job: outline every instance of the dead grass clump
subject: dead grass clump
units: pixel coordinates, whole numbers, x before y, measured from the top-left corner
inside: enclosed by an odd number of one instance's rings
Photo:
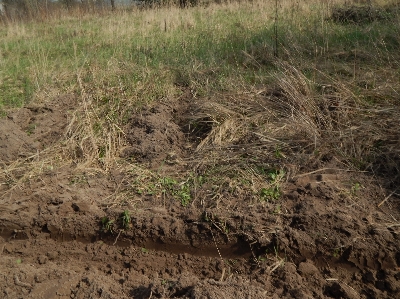
[[[291,64],[281,61],[276,63],[275,88],[267,88],[263,90],[252,90],[244,94],[234,94],[214,97],[220,99],[203,103],[191,117],[199,120],[207,118],[212,128],[197,146],[195,154],[197,161],[202,160],[201,165],[231,165],[232,169],[240,169],[243,161],[249,164],[265,163],[274,167],[278,165],[288,169],[304,160],[305,155],[312,158],[320,165],[334,159],[346,168],[373,171],[385,176],[398,173],[399,165],[399,154],[395,147],[400,145],[398,135],[399,119],[394,104],[393,91],[376,81],[374,87],[362,89],[358,87],[359,81],[345,81],[339,78],[335,78],[321,71],[315,70],[318,75],[318,82],[305,76],[303,72]],[[383,102],[384,97],[387,101]]]
[[[123,105],[120,101],[114,98],[107,98],[103,99],[104,103],[101,103],[101,99],[96,97],[96,92],[90,92],[80,81],[81,87],[81,103],[72,115],[72,118],[67,128],[66,135],[67,140],[64,154],[68,156],[74,160],[80,168],[95,167],[108,171],[115,162],[115,158],[118,157],[119,150],[125,145],[125,133],[121,126],[121,116],[125,113],[124,109],[129,107]]]
[[[14,189],[19,188],[24,189],[25,184],[29,185],[31,180],[47,173],[52,174],[55,169],[58,169],[71,163],[71,160],[64,159],[64,157],[60,154],[62,151],[62,147],[58,144],[57,144],[24,158],[18,158],[9,164],[5,164],[1,160],[0,179],[1,182],[0,187],[0,191],[2,191],[0,198],[9,195]]]
[[[368,102],[372,99],[381,102],[383,85],[374,89],[358,90],[360,94],[356,94],[352,91],[358,89],[354,87],[355,82],[340,81],[325,74],[321,74],[329,84],[318,84],[306,78],[301,72],[291,65],[280,64],[281,73],[277,77],[282,96],[272,99],[278,102],[284,115],[294,124],[291,144],[296,143],[296,136],[305,136],[309,143],[297,139],[303,146],[318,152],[328,151],[339,161],[345,165],[359,169],[377,171],[381,174],[397,174],[399,167],[399,156],[394,147],[400,145],[398,137],[399,118],[397,109],[389,102],[379,104]],[[392,92],[387,88],[385,94],[389,97]]]
[[[262,67],[274,67],[274,49],[270,45],[264,44],[256,44],[258,45],[253,45],[246,51],[242,51],[242,63],[245,67],[258,69]]]
[[[337,7],[333,8],[332,13],[330,19],[337,23],[346,24],[361,24],[370,23],[375,21],[390,20],[394,18],[399,11],[398,5],[394,4],[389,6],[383,7],[376,7],[371,5],[365,6],[354,6],[354,5],[343,7]]]

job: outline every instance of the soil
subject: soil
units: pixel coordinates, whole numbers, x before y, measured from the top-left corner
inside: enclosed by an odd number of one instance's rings
[[[118,168],[102,172],[85,170],[78,172],[74,164],[48,169],[16,186],[3,181],[0,190],[0,298],[279,298],[400,298],[400,264],[399,195],[384,188],[381,180],[368,173],[345,170],[332,158],[315,168],[305,163],[297,174],[289,174],[281,187],[283,192],[278,205],[262,201],[249,201],[245,192],[231,193],[225,192],[216,205],[203,205],[200,191],[196,200],[183,207],[177,200],[153,194],[129,194],[129,200],[116,204],[114,199],[130,183],[125,172]],[[189,167],[200,140],[210,132],[210,126],[197,131],[196,136],[189,136],[188,122],[192,119],[189,112],[196,103],[188,96],[169,103],[159,103],[136,112],[125,127],[127,146],[121,152],[121,159],[132,161],[143,167],[170,174],[180,173]],[[19,159],[28,159],[32,155],[63,141],[69,120],[68,112],[79,102],[73,95],[68,94],[40,107],[24,107],[0,120],[0,159],[4,171]],[[123,223],[121,211],[130,211],[130,221]]]

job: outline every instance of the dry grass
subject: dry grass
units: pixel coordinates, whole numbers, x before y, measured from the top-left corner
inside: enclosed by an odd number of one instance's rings
[[[77,171],[92,169],[106,173],[115,167],[127,173],[125,183],[134,177],[139,184],[122,186],[119,190],[140,188],[158,179],[157,175],[120,159],[120,149],[126,146],[125,131],[131,114],[142,106],[159,100],[180,97],[182,86],[192,89],[198,98],[191,115],[186,118],[191,137],[200,139],[192,156],[185,160],[188,166],[182,175],[187,177],[190,172],[215,176],[221,187],[248,194],[253,199],[259,199],[259,190],[266,186],[265,175],[257,171],[257,167],[272,169],[285,169],[289,176],[293,176],[304,166],[313,167],[329,156],[349,169],[368,170],[384,176],[399,173],[400,117],[398,111],[400,83],[398,77],[399,56],[397,52],[379,43],[383,37],[395,44],[398,27],[380,28],[375,24],[353,29],[328,22],[327,17],[333,6],[343,1],[309,1],[298,3],[283,1],[279,9],[280,58],[273,58],[270,31],[274,7],[268,1],[238,2],[183,10],[173,7],[137,12],[120,11],[115,14],[71,16],[65,16],[59,21],[68,44],[70,61],[53,59],[54,49],[41,47],[39,43],[30,44],[32,57],[28,76],[36,87],[33,98],[38,102],[47,100],[57,94],[72,90],[80,99],[80,104],[74,112],[62,140],[37,156],[15,162],[2,168],[0,179],[9,181],[13,188],[42,173],[48,164],[54,167],[75,163]],[[22,22],[5,27],[7,41],[38,39],[41,33]],[[244,31],[261,37],[242,36]],[[59,22],[48,19],[46,27]],[[96,53],[88,52],[86,41]],[[224,190],[220,189],[216,193],[223,197]],[[356,48],[362,43],[370,48]],[[51,77],[58,84],[48,83]],[[358,36],[370,37],[368,42]],[[115,202],[121,200],[116,193]],[[75,33],[80,39],[71,38]]]

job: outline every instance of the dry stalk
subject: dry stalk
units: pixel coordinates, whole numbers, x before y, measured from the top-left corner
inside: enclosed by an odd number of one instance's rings
[[[386,196],[384,200],[380,202],[377,206],[379,207],[385,203],[393,194],[395,194],[396,191],[397,193],[398,188],[393,191],[387,196]]]

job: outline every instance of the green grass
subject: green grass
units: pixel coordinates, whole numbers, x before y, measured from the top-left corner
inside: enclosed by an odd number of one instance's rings
[[[100,90],[104,99],[118,96],[105,87],[122,87],[126,97],[134,98],[136,102],[145,103],[179,92],[174,84],[194,87],[203,95],[232,90],[241,85],[255,85],[264,83],[273,66],[268,64],[273,46],[273,11],[267,9],[271,4],[258,3],[260,7],[246,3],[241,6],[237,4],[207,8],[200,7],[182,11],[174,8],[136,12],[122,12],[100,16],[68,17],[40,22],[10,24],[0,29],[0,34],[5,37],[0,45],[1,62],[0,83],[0,107],[19,107],[33,99],[50,93],[81,92],[75,78],[78,73],[82,75],[82,82]],[[380,62],[388,62],[399,45],[399,24],[391,20],[356,26],[336,24],[326,19],[329,8],[317,3],[299,7],[286,0],[279,11],[278,28],[281,55],[295,55],[297,60],[306,63],[313,59],[322,57],[326,60],[330,53],[360,49],[369,53]],[[255,59],[253,67],[249,67],[251,60],[252,55]]]
[[[112,86],[122,84],[128,96],[136,96],[138,90],[145,89],[144,99],[138,100],[146,102],[168,95],[174,80],[173,71],[191,73],[195,70],[214,68],[219,69],[211,85],[215,88],[221,88],[233,78],[240,80],[239,72],[245,72],[236,68],[234,53],[240,54],[241,50],[251,43],[251,37],[266,24],[261,23],[244,29],[233,24],[232,20],[240,19],[241,11],[213,13],[196,9],[186,13],[188,19],[176,17],[178,10],[172,8],[161,11],[152,11],[128,13],[122,12],[117,15],[110,15],[101,17],[89,16],[82,19],[72,18],[26,24],[11,24],[1,30],[1,34],[6,37],[0,47],[3,58],[2,64],[0,104],[7,107],[21,106],[41,91],[55,88],[58,92],[77,91],[76,73],[81,72],[84,83],[101,84],[105,81]],[[167,31],[165,32],[161,20],[167,21]],[[216,31],[217,27],[225,30]],[[166,11],[167,17],[162,17]],[[205,82],[196,82],[200,85]]]

